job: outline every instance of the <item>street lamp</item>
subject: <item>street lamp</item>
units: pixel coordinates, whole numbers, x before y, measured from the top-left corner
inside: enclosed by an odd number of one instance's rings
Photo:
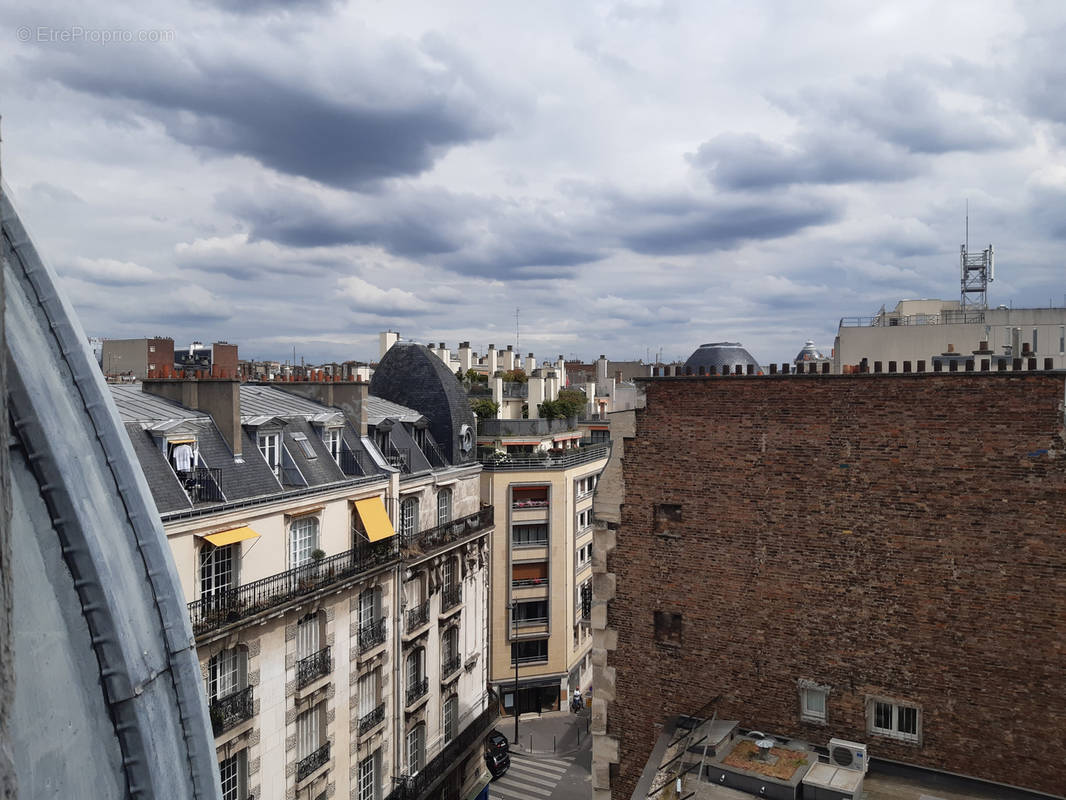
[[[519,665],[518,656],[518,652],[516,648],[517,636],[517,603],[512,603],[507,605],[507,609],[511,615],[512,625],[511,648],[512,656],[515,666],[515,676],[512,705],[512,709],[514,716],[515,729],[514,738],[514,744],[518,745],[518,715],[519,717],[518,705]]]

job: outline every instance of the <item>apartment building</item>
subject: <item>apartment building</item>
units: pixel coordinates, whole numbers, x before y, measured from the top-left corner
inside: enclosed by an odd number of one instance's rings
[[[203,682],[208,698],[223,795],[228,800],[345,797],[354,800],[459,800],[476,795],[488,781],[481,743],[495,716],[486,691],[488,543],[493,527],[493,508],[480,505],[478,462],[431,433],[431,422],[413,409],[368,396],[366,383],[239,384],[235,381],[155,379],[132,385],[113,385],[112,392],[162,520],[188,605]]]
[[[498,526],[492,541],[490,681],[501,697],[503,713],[552,710],[564,707],[567,693],[576,687],[585,692],[591,685],[589,613],[591,606],[592,500],[596,482],[610,452],[610,442],[593,441],[576,420],[521,419],[517,420],[481,420],[478,436],[482,497],[495,506]],[[515,696],[516,665],[518,689]]]

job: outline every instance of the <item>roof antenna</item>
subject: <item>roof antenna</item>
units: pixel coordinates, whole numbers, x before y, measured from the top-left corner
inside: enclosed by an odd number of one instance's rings
[[[965,241],[966,249],[968,252],[968,197],[966,200],[965,225]]]
[[[516,327],[516,331],[515,350],[519,353],[521,349],[520,345],[519,330],[519,315],[520,309],[516,306],[515,313]]]

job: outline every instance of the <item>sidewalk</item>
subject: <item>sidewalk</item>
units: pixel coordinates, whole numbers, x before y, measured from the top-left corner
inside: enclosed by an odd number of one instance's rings
[[[500,718],[495,728],[505,735],[511,743],[512,751],[522,755],[536,757],[556,757],[573,755],[585,745],[589,736],[588,729],[590,709],[586,708],[578,714],[567,711],[522,714],[519,718],[519,740],[517,746],[514,742],[514,718]]]

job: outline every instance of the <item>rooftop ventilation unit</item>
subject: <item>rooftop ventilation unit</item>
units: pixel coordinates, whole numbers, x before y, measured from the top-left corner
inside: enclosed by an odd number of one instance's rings
[[[830,740],[828,747],[831,764],[837,767],[860,771],[864,773],[868,771],[867,745],[834,738]]]
[[[828,746],[830,763],[820,763],[813,765],[802,780],[804,800],[860,800],[863,796],[863,782],[868,765],[867,745],[838,739],[831,739]]]

